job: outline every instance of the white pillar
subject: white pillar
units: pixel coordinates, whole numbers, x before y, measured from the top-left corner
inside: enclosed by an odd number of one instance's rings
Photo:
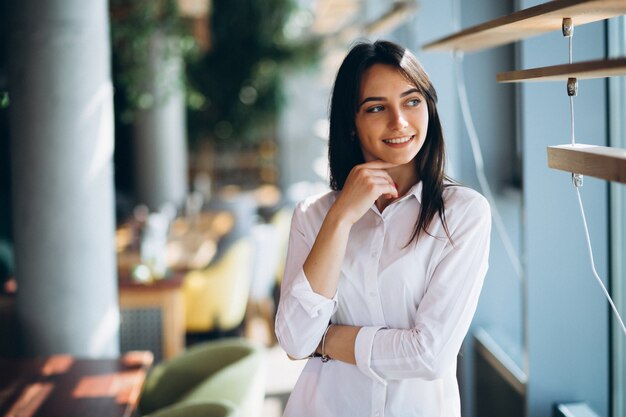
[[[153,210],[159,210],[163,204],[172,203],[179,207],[184,203],[187,193],[187,156],[185,102],[182,81],[183,62],[175,42],[157,32],[151,40],[149,65],[145,70],[145,87],[154,100],[153,105],[145,110],[139,110],[134,124],[136,189],[138,201],[147,205]]]
[[[114,246],[113,123],[109,33],[107,0],[58,0],[24,0],[11,3],[9,65],[11,149],[16,275],[18,282],[18,315],[27,355],[44,355],[63,352],[85,357],[110,357],[119,355],[119,316]]]

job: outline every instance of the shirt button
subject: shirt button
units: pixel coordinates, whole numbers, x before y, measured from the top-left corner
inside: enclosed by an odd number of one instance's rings
[[[373,291],[372,290],[369,294],[370,297],[376,297],[376,293]]]
[[[376,417],[379,417],[381,415],[380,411],[376,411],[375,414]]]

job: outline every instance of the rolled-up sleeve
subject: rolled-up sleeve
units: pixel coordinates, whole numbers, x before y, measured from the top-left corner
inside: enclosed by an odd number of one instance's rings
[[[478,196],[469,202],[451,231],[452,243],[447,244],[431,274],[426,290],[417,310],[414,327],[409,329],[367,327],[360,330],[355,347],[357,365],[361,371],[376,381],[396,379],[417,378],[432,380],[440,378],[456,364],[456,358],[475,312],[488,265],[491,225],[490,207],[484,197]]]
[[[384,327],[380,326],[369,327],[362,327],[357,334],[357,337],[355,341],[355,355],[357,366],[363,373],[372,379],[386,386],[386,381],[372,369],[371,365],[372,351],[375,336],[378,331]]]
[[[304,224],[302,202],[295,209],[292,221],[288,247],[287,260],[281,286],[281,295],[276,317],[276,324],[275,328],[277,339],[282,348],[293,358],[305,358],[315,351],[330,320],[337,307],[337,293],[331,300],[313,291],[303,269],[304,263],[316,238],[309,225]]]

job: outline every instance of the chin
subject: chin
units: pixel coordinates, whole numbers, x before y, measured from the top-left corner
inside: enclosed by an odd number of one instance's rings
[[[399,165],[403,165],[411,163],[415,161],[415,159],[419,153],[420,152],[416,152],[411,154],[405,155],[401,155],[387,158],[383,159],[389,162],[394,163]]]
[[[400,160],[394,161],[396,163],[400,165],[403,165],[410,164],[414,163],[415,159],[415,157],[412,158],[407,160],[407,159]]]

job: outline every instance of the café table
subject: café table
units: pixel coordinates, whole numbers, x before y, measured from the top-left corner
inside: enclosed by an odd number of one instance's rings
[[[134,417],[145,378],[153,360],[152,353],[144,351],[134,351],[114,359],[89,359],[79,358],[69,355],[54,355],[43,358],[0,358],[0,416],[8,417]]]
[[[185,344],[185,310],[182,286],[185,274],[190,271],[204,268],[210,264],[216,253],[219,240],[233,229],[234,217],[230,212],[221,210],[201,213],[193,217],[178,217],[172,222],[168,233],[165,254],[167,270],[166,277],[151,277],[149,271],[143,279],[137,268],[149,270],[148,266],[142,263],[139,238],[141,226],[134,221],[126,222],[117,229],[116,236],[119,300],[121,310],[137,311],[158,310],[160,315],[160,326],[162,359],[158,353],[156,360],[173,358],[183,351]],[[146,349],[145,344],[131,349]]]
[[[137,282],[127,277],[120,276],[118,283],[120,309],[129,309],[158,308],[161,312],[161,327],[163,359],[173,358],[182,352],[185,346],[185,321],[184,298],[182,293],[183,273],[175,273],[170,277],[161,279],[146,283]]]

